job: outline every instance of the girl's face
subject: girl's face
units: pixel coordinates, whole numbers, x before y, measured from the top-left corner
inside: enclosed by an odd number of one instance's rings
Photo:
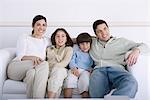
[[[38,20],[35,24],[33,28],[34,31],[33,36],[39,37],[43,37],[41,36],[46,32],[47,24],[44,19],[40,19],[42,20]]]
[[[90,42],[81,42],[83,43],[79,43],[79,46],[82,52],[88,52],[90,49]]]
[[[56,48],[62,47],[64,44],[65,46],[65,44],[67,41],[66,33],[63,32],[63,31],[59,31],[56,33],[55,40],[56,44]]]

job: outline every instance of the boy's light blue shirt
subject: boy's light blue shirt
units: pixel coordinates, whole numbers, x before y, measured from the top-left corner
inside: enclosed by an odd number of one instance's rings
[[[87,70],[91,69],[93,64],[93,61],[88,52],[87,53],[83,52],[79,49],[76,49],[76,51],[75,49],[71,60],[69,65],[69,69],[70,67],[71,69],[77,67],[75,68],[79,68]]]

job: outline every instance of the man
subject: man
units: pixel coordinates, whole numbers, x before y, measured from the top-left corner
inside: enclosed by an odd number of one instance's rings
[[[132,41],[122,38],[116,38],[110,35],[109,28],[107,24],[104,20],[98,20],[93,23],[93,29],[96,35],[96,38],[93,38],[91,47],[90,54],[95,63],[96,66],[95,66],[94,70],[91,75],[89,91],[91,97],[96,98],[102,98],[106,95],[113,89],[115,89],[112,93],[112,95],[118,95],[127,96],[131,98],[134,98],[138,88],[138,84],[136,80],[132,75],[132,74],[125,70],[125,66],[131,66],[137,62],[138,57],[140,53],[143,53],[149,50],[146,44],[140,43],[136,43]]]

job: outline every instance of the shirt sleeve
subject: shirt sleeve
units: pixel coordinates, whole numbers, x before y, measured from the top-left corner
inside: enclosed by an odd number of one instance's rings
[[[150,49],[147,44],[143,43],[135,43],[134,41],[128,40],[126,38],[126,44],[127,42],[126,48],[130,49],[128,50],[130,51],[135,50],[133,49],[138,48],[139,49],[141,54],[147,53],[150,52]]]
[[[65,54],[63,58],[60,62],[55,64],[55,66],[66,67],[67,67],[67,66],[69,63],[71,59],[73,52],[73,48],[71,47],[67,47],[66,50]]]
[[[95,61],[91,60],[91,67],[90,65],[89,70],[91,70],[95,67],[94,62]]]
[[[45,37],[46,45],[48,47],[52,45],[49,37]]]
[[[46,58],[50,60],[55,59],[55,55],[56,55],[54,51],[54,47],[52,45],[48,47],[47,47],[46,51],[47,55],[46,53]]]
[[[74,50],[72,58],[69,64],[69,68],[71,68],[71,69],[79,66],[77,64],[76,62],[77,54],[76,50]]]
[[[26,35],[22,35],[21,38],[20,36],[17,42],[17,53],[16,51],[17,58],[15,59],[20,60],[21,60],[24,55],[25,57],[27,45],[27,36]]]

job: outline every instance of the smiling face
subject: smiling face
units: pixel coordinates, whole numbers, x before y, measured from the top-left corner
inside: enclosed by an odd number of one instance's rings
[[[80,46],[81,51],[86,52],[88,52],[90,49],[90,42],[81,42],[83,43],[79,43],[79,48]]]
[[[38,20],[34,25],[33,28],[34,32],[33,35],[34,37],[41,38],[46,31],[47,25],[47,24],[44,19],[40,19],[42,20]]]
[[[99,24],[96,29],[96,36],[102,41],[108,41],[110,38],[109,28],[107,27],[105,23],[101,24]]]
[[[60,30],[60,31],[57,32],[55,36],[56,48],[62,47],[64,44],[65,46],[65,44],[67,41],[66,33]]]

